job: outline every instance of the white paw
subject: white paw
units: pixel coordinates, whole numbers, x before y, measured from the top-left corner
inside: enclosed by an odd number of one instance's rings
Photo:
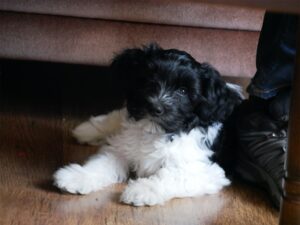
[[[77,164],[71,164],[67,166],[62,168],[55,172],[54,177],[54,185],[64,191],[75,194],[87,194],[93,191],[97,190],[94,179],[93,180],[93,175],[91,175],[81,166]]]
[[[211,165],[210,164],[209,170],[206,172],[211,176],[209,176],[205,186],[207,195],[208,194],[214,194],[218,192],[224,187],[230,185],[230,180],[226,178],[224,170],[217,164],[215,163]]]
[[[164,203],[164,199],[162,195],[157,188],[153,187],[153,185],[152,185],[146,181],[147,182],[141,182],[141,180],[137,180],[139,181],[131,181],[122,194],[120,198],[120,201],[125,203],[127,204],[131,204],[135,206],[150,206]]]
[[[86,143],[92,145],[100,145],[104,143],[105,143],[105,132],[102,132],[101,123],[106,117],[107,116],[100,116],[93,118],[93,117],[89,120],[78,125],[72,132],[73,136],[76,138],[79,143]]]

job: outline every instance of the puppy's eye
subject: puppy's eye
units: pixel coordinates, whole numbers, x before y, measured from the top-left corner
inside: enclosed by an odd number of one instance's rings
[[[182,95],[186,95],[187,93],[187,88],[183,87],[180,87],[178,90],[178,92]]]

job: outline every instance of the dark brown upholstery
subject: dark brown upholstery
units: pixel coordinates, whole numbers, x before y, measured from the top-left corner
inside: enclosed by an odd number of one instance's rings
[[[90,18],[149,23],[175,25],[230,29],[249,30],[256,31],[260,30],[263,14],[263,10],[251,10],[243,8],[212,5],[204,4],[198,1],[190,0],[84,0],[53,0],[49,1],[45,0],[0,0],[0,10],[43,14],[71,16],[75,17]]]
[[[128,47],[140,46],[147,43],[155,41],[165,48],[177,48],[188,51],[198,60],[210,62],[224,75],[239,76],[252,76],[255,71],[255,53],[263,12],[258,10],[248,10],[241,8],[233,8],[205,5],[192,0],[187,1],[181,0],[153,0],[147,1],[117,0],[90,0],[86,1],[54,0],[50,1],[32,0],[1,0],[0,5],[0,57],[5,58],[26,59],[61,62],[106,65],[116,52]]]

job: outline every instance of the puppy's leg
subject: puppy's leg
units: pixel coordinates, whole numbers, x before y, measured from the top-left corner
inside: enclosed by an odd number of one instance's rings
[[[99,190],[104,187],[115,183],[119,183],[127,180],[128,174],[128,166],[126,161],[120,157],[114,154],[107,152],[103,153],[99,153],[91,158],[82,166],[78,164],[71,164],[60,169],[54,174],[54,185],[63,190],[75,194],[87,194]]]
[[[135,181],[130,181],[128,186],[122,194],[121,197],[121,201],[128,204],[132,204],[138,206],[162,204],[166,201],[175,198],[189,197],[207,194],[212,194],[217,192],[230,183],[230,181],[225,177],[224,172],[217,164],[213,164],[205,171],[201,170],[191,171],[186,171],[176,168],[162,168],[154,175],[148,178],[140,178]]]
[[[72,132],[73,136],[77,139],[79,143],[86,143],[92,145],[100,145],[101,143],[105,143],[105,138],[108,136],[116,134],[119,130],[120,130],[122,121],[125,117],[126,115],[126,111],[127,110],[123,109],[121,110],[117,110],[110,113],[106,115],[101,115],[96,117],[92,117],[87,121],[82,123],[75,128]]]

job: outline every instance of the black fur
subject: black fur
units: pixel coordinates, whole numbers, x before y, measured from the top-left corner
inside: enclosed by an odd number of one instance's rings
[[[127,106],[130,116],[138,120],[145,117],[148,114],[168,132],[188,131],[197,126],[207,127],[215,122],[224,122],[230,115],[235,107],[241,102],[241,98],[237,92],[228,87],[221,77],[218,71],[208,64],[198,62],[186,52],[173,49],[164,50],[154,43],[141,49],[127,49],[119,55],[115,57],[112,64],[112,68],[114,72],[123,85],[126,94]],[[154,102],[149,101],[149,97],[153,96],[157,96],[161,89],[163,83],[166,89],[164,94],[168,96],[168,102],[158,99]]]

